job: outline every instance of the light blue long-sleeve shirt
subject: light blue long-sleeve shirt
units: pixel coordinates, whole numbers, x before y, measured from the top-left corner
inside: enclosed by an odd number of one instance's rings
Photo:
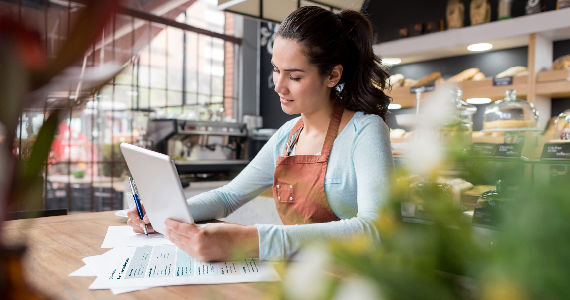
[[[389,129],[379,116],[357,112],[335,139],[329,159],[325,179],[325,194],[332,210],[340,220],[326,223],[295,225],[280,225],[260,224],[256,225],[259,235],[259,259],[272,260],[285,259],[296,253],[305,243],[316,240],[347,237],[365,233],[375,239],[379,239],[378,233],[374,225],[380,207],[386,198],[389,185],[389,173],[393,165],[389,136]],[[286,122],[269,140],[244,170],[225,186],[209,191],[188,199],[189,206],[194,218],[198,221],[225,217],[245,203],[271,187],[278,156],[282,156],[291,130],[300,117]]]

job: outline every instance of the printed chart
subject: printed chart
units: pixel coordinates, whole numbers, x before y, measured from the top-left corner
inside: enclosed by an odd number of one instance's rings
[[[223,283],[280,280],[271,264],[261,262],[257,259],[248,258],[237,261],[216,262],[212,263],[199,261],[193,258],[175,246],[171,245],[147,246],[115,248],[106,257],[108,258],[106,263],[104,276],[99,276],[89,288],[94,289],[104,289],[116,287],[142,287],[187,284],[212,284]]]

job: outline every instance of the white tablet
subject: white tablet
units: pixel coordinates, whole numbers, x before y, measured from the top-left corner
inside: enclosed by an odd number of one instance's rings
[[[194,223],[190,210],[187,204],[181,183],[173,161],[166,155],[146,149],[125,143],[121,143],[120,146],[121,151],[137,187],[139,196],[154,229],[160,233],[165,234],[165,220],[169,218],[179,221],[189,223]]]

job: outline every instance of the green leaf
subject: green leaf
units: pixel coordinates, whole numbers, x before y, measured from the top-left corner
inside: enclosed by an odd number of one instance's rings
[[[0,36],[0,78],[3,78],[0,81],[0,122],[4,127],[6,141],[5,142],[7,148],[11,147],[18,123],[18,118],[20,114],[22,104],[22,100],[28,88],[28,84],[29,74],[25,67],[18,58],[15,48],[11,40],[7,40]]]
[[[51,150],[52,145],[62,112],[61,108],[51,112],[49,116],[44,122],[41,127],[36,140],[32,148],[30,159],[17,161],[16,171],[14,185],[8,198],[8,206],[18,208],[22,205],[29,207],[37,207],[32,203],[21,203],[24,202],[35,202],[37,197],[33,197],[34,192],[41,184],[41,172],[44,165]],[[41,201],[41,197],[39,197],[38,201]]]
[[[49,116],[45,121],[39,131],[36,142],[34,144],[31,155],[28,161],[26,161],[24,170],[23,171],[23,178],[24,182],[38,177],[41,173],[43,167],[51,150],[51,146],[53,142],[57,128],[59,124],[62,111],[60,108],[51,112]]]

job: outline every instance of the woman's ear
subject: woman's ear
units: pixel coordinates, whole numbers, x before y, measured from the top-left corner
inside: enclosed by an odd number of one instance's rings
[[[333,67],[327,79],[327,86],[331,88],[337,85],[340,80],[342,75],[343,69],[342,64],[341,66],[340,64]]]

